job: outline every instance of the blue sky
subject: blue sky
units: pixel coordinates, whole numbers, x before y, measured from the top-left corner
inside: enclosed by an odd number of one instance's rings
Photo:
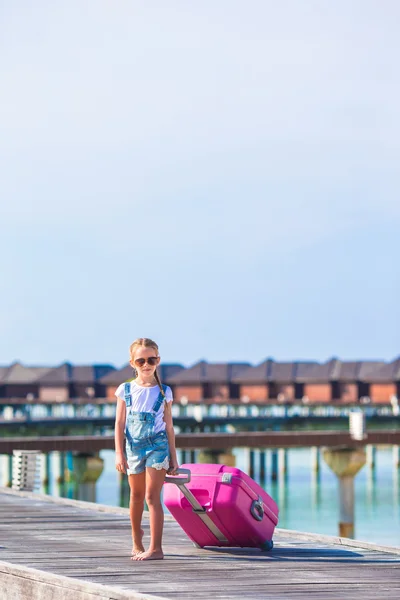
[[[399,190],[400,86],[398,73],[400,4],[394,1],[267,1],[135,1],[0,2],[0,75],[2,84],[0,120],[2,292],[0,296],[0,365],[18,359],[30,364],[56,364],[62,361],[126,363],[129,342],[141,335],[158,340],[163,359],[188,365],[201,358],[213,361],[244,360],[256,363],[264,359],[393,358],[398,355],[400,276],[398,267],[400,212]]]

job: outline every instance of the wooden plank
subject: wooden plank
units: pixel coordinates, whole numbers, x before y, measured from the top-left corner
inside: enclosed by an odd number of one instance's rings
[[[97,598],[124,598],[154,597],[176,599],[192,598],[196,600],[250,598],[298,599],[309,596],[316,600],[328,598],[397,600],[400,596],[400,555],[373,547],[363,548],[361,542],[351,542],[355,546],[344,546],[341,539],[288,532],[279,531],[275,537],[275,549],[267,554],[255,549],[228,549],[200,550],[194,547],[172,518],[165,521],[164,547],[165,561],[134,562],[130,560],[130,528],[128,510],[119,509],[119,513],[96,510],[89,504],[47,498],[34,494],[0,493],[0,561],[0,577],[15,596],[4,596],[4,600],[87,600]],[[149,533],[148,519],[144,518],[144,528],[147,542]]]
[[[103,585],[83,582],[65,577],[28,568],[23,568],[0,561],[0,573],[1,579],[0,600],[159,600],[156,596],[129,591],[120,590]]]

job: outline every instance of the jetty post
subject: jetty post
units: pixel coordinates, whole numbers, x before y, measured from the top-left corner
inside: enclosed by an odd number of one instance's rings
[[[366,462],[368,467],[373,471],[375,470],[376,460],[376,446],[369,444],[366,447]]]
[[[318,477],[320,473],[320,460],[321,452],[319,447],[315,446],[311,447],[311,466],[313,474],[314,474]]]
[[[266,453],[264,449],[261,449],[259,453],[259,468],[260,480],[264,482],[265,482],[266,478]]]
[[[271,481],[276,482],[278,479],[278,450],[274,448],[271,452]]]
[[[325,448],[323,451],[323,458],[327,464],[338,477],[339,487],[339,537],[354,538],[354,477],[365,464],[366,460],[366,451],[362,448]]]
[[[394,445],[393,448],[393,465],[395,469],[399,469],[400,465],[400,446],[398,445]]]
[[[197,462],[204,464],[223,464],[227,466],[236,466],[236,458],[231,449],[221,450],[223,449],[206,449],[200,451],[197,456]]]
[[[279,477],[282,478],[286,478],[288,474],[288,450],[285,448],[279,448],[278,451],[278,469]]]
[[[104,461],[98,453],[74,453],[71,458],[67,467],[66,474],[66,480],[76,483],[78,500],[96,502],[96,483],[102,472],[104,467]]]

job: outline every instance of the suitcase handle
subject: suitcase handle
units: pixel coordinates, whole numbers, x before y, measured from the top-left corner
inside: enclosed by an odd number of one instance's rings
[[[178,485],[178,486],[183,485],[190,482],[191,478],[191,471],[188,469],[182,468],[178,468],[174,476],[168,475],[165,478],[165,483],[172,483]],[[181,474],[186,475],[183,477],[175,476],[177,475],[181,475]]]
[[[253,518],[257,520],[258,521],[262,521],[264,516],[263,502],[261,497],[259,495],[258,499],[253,501],[251,505],[250,511]]]

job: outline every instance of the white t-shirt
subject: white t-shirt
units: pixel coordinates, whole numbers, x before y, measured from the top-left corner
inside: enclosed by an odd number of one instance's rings
[[[127,411],[140,412],[151,412],[158,398],[160,391],[159,386],[145,387],[138,385],[133,381],[129,383],[131,387],[130,391],[132,399],[132,403],[131,407],[127,407]],[[164,402],[155,416],[155,433],[165,430],[165,423],[163,419],[164,413]],[[165,386],[165,402],[172,402],[173,398],[171,387]],[[124,400],[124,382],[116,390],[115,395],[123,400]]]

